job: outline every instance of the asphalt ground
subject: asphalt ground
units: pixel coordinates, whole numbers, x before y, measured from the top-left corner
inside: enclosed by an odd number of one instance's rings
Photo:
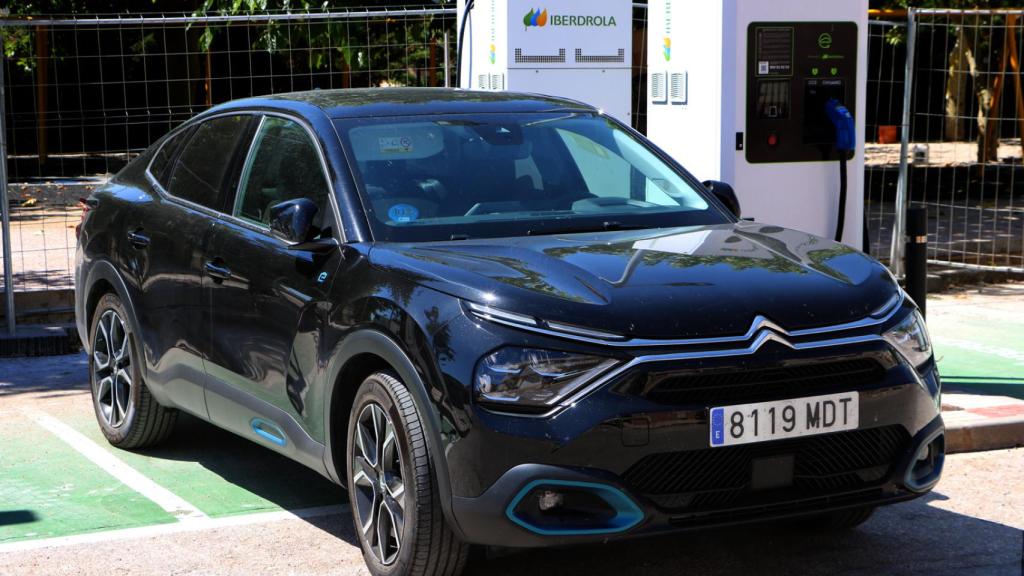
[[[173,437],[159,448],[132,453],[107,446],[95,423],[87,387],[86,357],[80,354],[66,357],[0,360],[0,574],[365,574],[342,490],[302,466],[194,418],[182,417]],[[1021,574],[1024,532],[1024,449],[949,456],[943,480],[932,494],[915,501],[882,509],[866,525],[851,533],[833,534],[788,524],[770,524],[563,550],[499,552],[475,564],[474,573],[655,574]],[[1024,284],[970,290],[929,300],[929,321],[945,383],[960,390],[1021,396],[1024,391]]]

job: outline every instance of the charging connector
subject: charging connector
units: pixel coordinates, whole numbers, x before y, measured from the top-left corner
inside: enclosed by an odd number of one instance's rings
[[[856,146],[856,131],[854,119],[848,109],[837,100],[833,98],[826,103],[826,114],[835,127],[836,135],[835,147],[839,153],[840,175],[840,185],[836,231],[834,240],[841,243],[844,230],[847,195],[847,158],[850,152],[854,151]]]

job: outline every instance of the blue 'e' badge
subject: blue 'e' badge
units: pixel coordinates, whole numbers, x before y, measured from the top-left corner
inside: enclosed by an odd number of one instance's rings
[[[391,221],[404,223],[414,221],[419,218],[419,211],[415,206],[402,203],[391,206],[388,211],[388,216]]]

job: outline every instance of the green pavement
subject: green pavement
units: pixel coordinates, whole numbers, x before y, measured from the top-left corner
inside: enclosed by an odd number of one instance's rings
[[[174,518],[154,503],[132,490],[88,460],[55,436],[25,418],[6,414],[0,421],[0,463],[0,543],[26,539],[44,538],[173,522]]]
[[[928,324],[934,342],[935,352],[943,382],[947,387],[969,392],[1004,395],[1024,399],[1024,300],[1021,300],[1019,314],[1008,308],[995,315],[980,313],[971,306],[958,311],[955,306],[941,308],[934,314],[929,310]]]
[[[65,421],[146,477],[171,491],[210,517],[218,517],[258,512],[295,509],[341,503],[346,500],[344,491],[317,473],[250,441],[188,416],[180,418],[173,436],[160,446],[140,451],[126,451],[111,447],[104,439],[91,413],[79,414]]]

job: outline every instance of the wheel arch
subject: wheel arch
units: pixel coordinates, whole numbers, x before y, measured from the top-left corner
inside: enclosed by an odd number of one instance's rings
[[[441,506],[450,527],[461,537],[461,532],[452,511],[451,490],[448,467],[444,455],[439,412],[429,398],[421,372],[397,342],[385,333],[373,328],[365,328],[346,335],[335,350],[328,363],[327,381],[332,383],[327,392],[324,415],[326,448],[324,452],[325,466],[334,481],[344,486],[344,475],[337,465],[344,462],[347,442],[348,417],[358,386],[367,375],[379,370],[392,370],[408,389],[422,418],[429,453],[431,458]]]
[[[88,340],[96,305],[105,293],[114,293],[124,303],[132,330],[135,334],[139,334],[139,326],[135,313],[135,309],[126,284],[111,262],[104,260],[94,262],[89,272],[81,302],[79,333],[85,350],[91,354],[91,344]]]

